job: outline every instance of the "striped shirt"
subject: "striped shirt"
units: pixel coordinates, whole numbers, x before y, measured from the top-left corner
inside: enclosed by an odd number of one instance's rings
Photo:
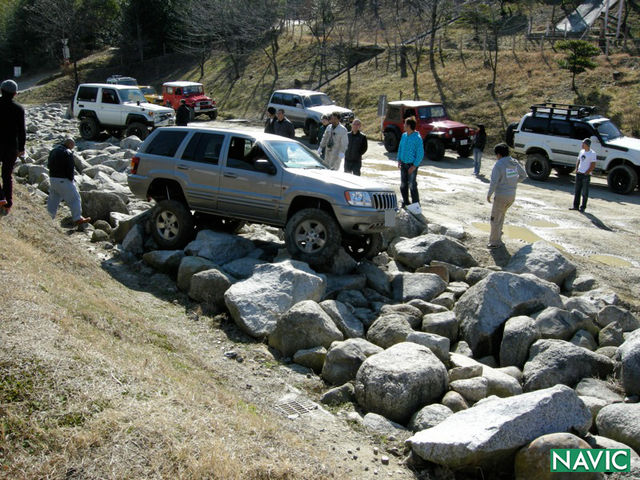
[[[399,145],[397,157],[398,160],[403,163],[412,164],[417,167],[421,164],[424,154],[424,150],[422,138],[418,132],[414,131],[415,132],[408,136],[406,132],[402,135]]]

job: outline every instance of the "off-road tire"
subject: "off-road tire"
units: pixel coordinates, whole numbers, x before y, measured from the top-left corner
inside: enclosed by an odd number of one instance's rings
[[[538,181],[546,181],[550,174],[550,165],[548,160],[543,154],[537,153],[527,154],[526,168],[526,172],[529,178]]]
[[[213,111],[215,112],[209,112],[207,115],[209,116],[210,120],[215,121],[217,117],[218,114],[217,111]]]
[[[159,247],[167,250],[182,249],[193,237],[195,224],[193,216],[185,204],[179,201],[173,200],[162,200],[155,205],[152,215],[151,232],[152,236]]]
[[[296,212],[288,221],[285,227],[285,241],[287,249],[293,258],[303,261],[314,266],[328,265],[341,245],[341,231],[337,222],[330,214],[323,210],[314,208],[307,208]]]
[[[147,126],[139,122],[131,122],[127,127],[124,134],[128,137],[133,135],[137,136],[140,140],[144,140],[148,135],[148,130]]]
[[[463,146],[458,147],[457,152],[459,157],[462,158],[469,158],[471,151],[471,147],[467,145]]]
[[[345,250],[350,256],[356,260],[371,259],[377,255],[381,251],[383,243],[382,235],[378,232],[373,234],[369,234],[357,236],[343,236],[342,244]]]
[[[80,122],[79,129],[81,137],[86,140],[92,140],[96,139],[100,131],[99,125],[96,119],[91,117],[83,117]]]
[[[444,158],[445,149],[444,145],[442,141],[436,138],[427,138],[424,142],[425,155],[429,160],[434,161],[439,161]]]
[[[387,152],[395,152],[398,150],[399,140],[398,136],[396,132],[392,130],[388,130],[384,132],[384,146]]]
[[[607,177],[607,182],[610,190],[616,193],[625,195],[632,193],[638,184],[638,174],[630,165],[619,165],[611,169]]]

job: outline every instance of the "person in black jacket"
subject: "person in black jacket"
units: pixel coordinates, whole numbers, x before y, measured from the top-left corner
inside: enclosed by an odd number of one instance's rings
[[[23,107],[13,100],[17,92],[18,86],[13,80],[5,80],[0,85],[1,94],[0,101],[0,158],[2,183],[0,185],[0,215],[8,214],[13,204],[12,199],[12,173],[17,157],[24,155],[26,134],[25,129],[25,117]]]
[[[176,115],[176,126],[187,126],[191,116],[190,112],[189,107],[187,107],[185,99],[180,99],[180,105],[177,110]]]
[[[274,123],[276,120],[276,109],[273,107],[268,107],[267,112],[267,117],[265,121],[264,132],[267,133],[274,134]]]
[[[367,137],[360,131],[362,125],[360,119],[356,119],[352,122],[351,129],[347,136],[348,140],[348,145],[345,153],[344,172],[360,176],[361,167],[363,154],[367,151],[368,147]]]
[[[486,134],[485,127],[482,123],[478,125],[479,128],[475,135],[473,146],[474,170],[474,175],[477,176],[480,174],[481,160],[483,151],[486,145],[487,136]]]
[[[50,179],[50,190],[47,205],[47,209],[52,219],[54,219],[56,215],[60,201],[64,200],[67,205],[71,210],[72,214],[72,219],[77,226],[91,221],[91,218],[83,217],[82,214],[81,199],[77,189],[74,183],[74,174],[75,164],[72,151],[75,146],[74,140],[69,137],[64,140],[61,144],[55,146],[51,151],[48,158],[48,164]]]
[[[275,122],[273,124],[274,134],[282,136],[289,138],[295,138],[295,129],[291,121],[286,117],[283,109],[278,109]]]

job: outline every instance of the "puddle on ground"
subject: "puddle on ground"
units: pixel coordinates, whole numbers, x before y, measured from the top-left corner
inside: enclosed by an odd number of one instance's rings
[[[631,267],[632,265],[631,263],[618,257],[607,255],[598,254],[596,255],[592,255],[588,257],[591,260],[595,261],[611,266],[627,267]]]
[[[551,228],[558,227],[558,225],[554,223],[544,220],[534,220],[529,222],[528,222],[530,226],[542,228]]]
[[[523,240],[528,243],[533,243],[537,241],[544,240],[526,227],[509,225],[503,225],[503,235],[508,238],[517,239]],[[475,222],[471,225],[478,229],[485,232],[490,232],[490,223],[485,223]]]

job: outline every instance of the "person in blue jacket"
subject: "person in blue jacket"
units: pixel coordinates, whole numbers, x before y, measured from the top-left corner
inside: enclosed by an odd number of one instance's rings
[[[416,130],[416,122],[415,118],[411,117],[405,120],[405,131],[400,140],[398,151],[397,158],[401,176],[400,190],[402,198],[402,206],[405,207],[409,205],[409,199],[408,194],[411,193],[411,203],[419,203],[419,196],[417,184],[417,178],[418,168],[422,161],[424,156],[424,150],[422,137]]]

